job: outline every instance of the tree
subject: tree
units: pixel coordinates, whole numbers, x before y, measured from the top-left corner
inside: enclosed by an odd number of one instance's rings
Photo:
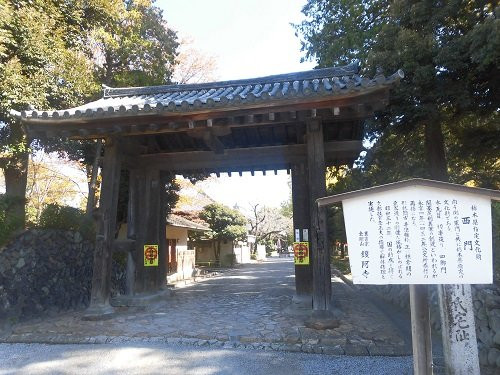
[[[173,79],[177,84],[197,83],[215,81],[216,61],[214,57],[206,54],[192,46],[194,40],[185,38],[181,40],[179,51],[176,60],[176,65],[174,70]]]
[[[244,240],[247,233],[247,219],[239,212],[219,203],[213,203],[204,207],[199,217],[207,223],[211,230],[210,236],[213,241],[214,256],[220,261],[221,242],[225,241]]]
[[[168,28],[161,9],[153,5],[155,1],[147,0],[124,0],[122,5],[116,12],[116,19],[114,23],[107,23],[104,27],[95,29],[90,38],[94,59],[97,63],[98,69],[97,75],[100,82],[114,87],[133,86],[161,85],[170,83],[176,60],[178,44],[176,32]]]
[[[423,135],[426,163],[423,177],[446,180],[448,176],[443,129],[444,124],[450,125],[472,120],[471,116],[481,123],[495,115],[499,102],[498,91],[500,48],[499,19],[500,8],[494,8],[495,3],[490,1],[454,1],[450,2],[403,0],[396,1],[310,0],[303,9],[307,19],[295,27],[303,38],[303,48],[307,53],[306,57],[315,57],[320,67],[334,63],[350,61],[355,58],[364,62],[366,73],[374,74],[377,68],[390,72],[402,68],[406,75],[402,83],[393,90],[391,103],[387,111],[378,115],[373,122],[367,124],[368,137],[376,138],[387,132],[408,135],[410,131],[421,129]]]
[[[23,1],[4,0],[0,4],[0,166],[5,174],[6,196],[24,198],[26,189],[29,143],[20,125],[9,114],[10,109],[23,110],[28,109],[28,105],[33,105],[39,108],[55,108],[75,106],[96,92],[97,86],[93,76],[93,65],[84,52],[85,40],[84,36],[94,27],[93,21],[99,23],[108,17],[108,2],[76,0],[63,5],[58,1],[45,1],[41,0]],[[24,217],[24,204],[18,204],[16,211],[17,215]]]
[[[99,142],[80,142],[60,140],[39,140],[32,142],[25,137],[20,124],[9,116],[10,109],[25,110],[30,104],[39,109],[63,108],[74,107],[96,96],[99,90],[98,83],[118,86],[166,84],[170,82],[178,44],[175,32],[167,28],[161,10],[149,0],[74,0],[63,2],[55,0],[10,1],[2,0],[0,4],[0,165],[5,175],[7,196],[25,197],[28,156],[31,149],[43,148],[49,151],[58,151],[73,160],[77,160],[88,166],[89,184],[95,186],[96,170],[100,156]],[[24,207],[21,203],[18,208],[19,214],[24,217]],[[93,189],[90,190],[89,206],[92,206]]]
[[[281,209],[265,207],[265,206],[260,207],[259,203],[252,205],[252,217],[250,220],[250,233],[256,236],[256,244],[265,244],[269,242],[275,244],[278,240],[283,240],[288,233],[292,231],[292,222],[291,217],[286,217],[281,213]]]
[[[39,222],[41,213],[49,204],[70,205],[82,201],[84,197],[84,193],[80,190],[79,182],[70,177],[62,172],[60,162],[57,166],[53,164],[32,156],[29,163],[26,195],[27,205],[28,222],[37,224]]]

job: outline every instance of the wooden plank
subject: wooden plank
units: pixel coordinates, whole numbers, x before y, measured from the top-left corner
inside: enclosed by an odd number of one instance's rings
[[[310,217],[310,207],[308,181],[308,173],[304,157],[304,162],[292,165],[291,171],[292,177],[292,194],[293,220],[294,234],[296,229],[299,229],[300,236],[304,235],[302,230],[306,229],[310,234],[310,226],[311,222]],[[305,298],[307,295],[311,300],[308,302],[312,303],[312,264],[305,266],[303,265],[295,266],[295,287],[296,295]]]
[[[323,128],[320,118],[309,121],[307,128],[307,155],[309,183],[311,226],[310,240],[313,275],[313,310],[329,310],[331,297],[331,276],[329,246],[328,247],[326,232],[326,216],[324,210],[319,210],[315,202],[316,199],[326,196],[326,174],[323,138]]]
[[[96,313],[109,311],[109,302],[111,286],[112,255],[116,229],[116,219],[118,199],[121,163],[120,145],[116,140],[110,138],[106,139],[103,164],[102,183],[100,201],[98,212],[99,217],[97,227],[96,241],[94,253],[92,284],[89,313]]]

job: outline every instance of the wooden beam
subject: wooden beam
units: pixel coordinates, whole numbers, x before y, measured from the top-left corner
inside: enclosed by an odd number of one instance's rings
[[[287,169],[291,163],[300,163],[307,157],[307,149],[306,145],[287,145],[285,146],[272,146],[251,148],[233,149],[226,149],[224,154],[218,154],[208,151],[200,151],[154,154],[131,158],[128,162],[129,166],[145,168],[151,167],[178,172],[185,170],[204,169],[215,171],[216,169],[239,168],[246,168],[251,167],[259,170],[259,166],[274,165],[279,165],[279,169]],[[356,158],[362,149],[362,141],[333,141],[324,143],[325,159],[327,164],[332,165],[336,163],[338,159],[349,159]]]
[[[223,154],[225,148],[224,144],[220,141],[220,139],[211,132],[205,132],[203,135],[203,139],[207,146],[216,154]]]

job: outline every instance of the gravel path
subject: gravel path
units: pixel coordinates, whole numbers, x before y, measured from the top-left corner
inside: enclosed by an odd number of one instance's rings
[[[400,357],[334,356],[311,354],[252,350],[200,348],[196,347],[153,344],[127,345],[56,345],[34,344],[0,344],[0,375],[21,374],[37,375],[42,374],[93,374],[121,375],[132,374],[167,374],[172,375],[225,374],[252,375],[266,374],[280,375],[319,374],[396,375],[412,374],[411,357]]]

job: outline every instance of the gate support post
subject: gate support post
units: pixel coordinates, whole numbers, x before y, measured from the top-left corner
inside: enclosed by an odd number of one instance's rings
[[[409,285],[410,299],[411,320],[412,342],[413,354],[414,374],[425,375],[432,375],[432,352],[430,318],[430,313],[428,299],[428,285]]]
[[[136,267],[135,292],[150,292],[159,290],[163,285],[165,281],[165,256],[166,258],[165,241],[160,238],[165,237],[165,221],[160,217],[165,213],[161,206],[162,201],[161,196],[161,192],[165,190],[160,178],[160,171],[156,169],[149,169],[144,171],[137,171],[134,175],[135,183],[137,187],[138,198],[141,203],[137,212],[135,265]],[[158,266],[144,266],[144,245],[158,245]]]
[[[294,231],[299,230],[300,236],[299,240],[304,241],[303,234],[304,228],[311,234],[310,226],[311,222],[310,217],[309,188],[308,187],[308,173],[305,163],[300,163],[292,166],[291,176],[292,184],[293,222]],[[295,285],[297,302],[303,303],[311,308],[312,300],[312,264],[295,266]]]
[[[98,315],[111,313],[113,310],[109,303],[111,287],[112,257],[116,228],[116,220],[118,200],[121,165],[121,151],[117,139],[107,138],[105,144],[102,177],[102,184],[99,208],[98,212],[99,216],[97,224],[97,230],[94,254],[91,296],[90,301],[90,305],[87,311],[88,315]]]
[[[324,210],[319,210],[315,199],[326,196],[326,179],[325,175],[326,171],[324,155],[323,132],[322,122],[320,118],[312,118],[307,125],[307,152],[310,195],[310,207],[311,229],[310,239],[313,274],[313,309],[317,311],[325,311],[330,309],[331,295],[331,274],[329,250],[328,242],[326,236],[326,216]]]

